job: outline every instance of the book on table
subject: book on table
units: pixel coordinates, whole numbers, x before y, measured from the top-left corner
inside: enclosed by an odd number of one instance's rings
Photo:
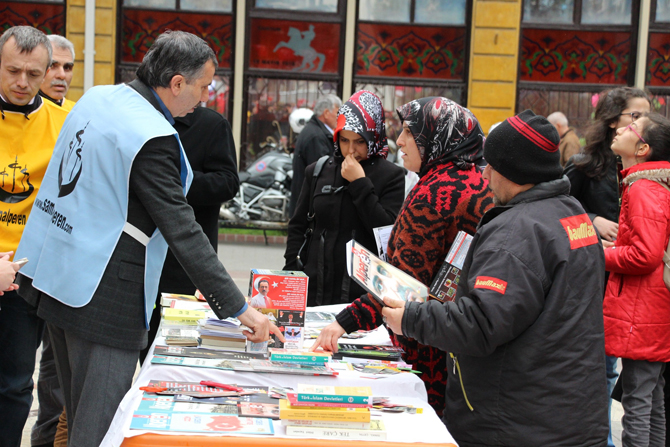
[[[460,280],[460,274],[472,241],[474,237],[463,231],[459,231],[453,243],[452,244],[443,264],[436,275],[431,284],[429,292],[430,297],[442,302],[455,300],[457,288]]]
[[[369,408],[358,408],[326,407],[298,406],[290,405],[289,401],[285,399],[280,399],[279,403],[280,419],[316,420],[362,422],[370,422],[370,412]]]
[[[240,417],[236,415],[226,414],[176,413],[160,413],[152,412],[148,413],[134,412],[129,429],[203,433],[219,433],[254,435],[273,435],[274,431],[272,421],[266,418],[260,418]]]
[[[298,397],[297,393],[286,392],[286,397],[290,405],[294,406],[309,407],[320,407],[343,408],[370,408],[373,406],[370,404],[335,402],[313,401],[297,401]]]
[[[397,300],[423,302],[428,299],[428,288],[418,280],[390,264],[378,258],[374,253],[352,239],[346,245],[348,275],[380,303],[384,305],[382,298],[386,297]]]
[[[345,386],[318,385],[304,384],[298,384],[297,387],[296,399],[298,403],[318,403],[323,404],[327,403],[334,404],[352,404],[368,406],[372,406],[372,388],[364,386],[355,387]]]
[[[401,356],[404,352],[403,348],[391,346],[372,345],[342,344],[338,344],[338,352],[332,356],[335,359],[341,359],[344,357],[365,358],[370,359],[384,360],[397,361],[401,360]]]
[[[338,428],[367,429],[371,426],[369,422],[341,421],[315,420],[298,419],[281,419],[281,425],[286,426],[298,426],[315,427]]]
[[[206,317],[206,312],[198,310],[189,310],[166,308],[162,308],[163,319],[168,322],[172,322],[185,323],[195,325],[199,322],[197,321]]]
[[[296,425],[290,425],[286,426],[286,434],[290,436],[303,437],[315,437],[327,439],[362,440],[387,440],[387,433],[384,424],[381,419],[372,419],[369,424],[369,427],[364,429],[358,428],[339,428],[312,426]]]
[[[312,352],[307,349],[294,349],[270,348],[270,360],[275,361],[301,364],[315,366],[322,366],[330,361],[332,357],[332,353],[322,350]]]

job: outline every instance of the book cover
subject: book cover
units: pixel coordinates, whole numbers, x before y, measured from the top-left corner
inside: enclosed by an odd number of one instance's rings
[[[261,360],[253,359],[249,362],[255,373],[256,372],[276,373],[285,374],[312,375],[318,375],[335,376],[339,374],[326,365],[318,366],[304,365],[296,363],[280,362],[276,362],[268,360]]]
[[[297,391],[297,402],[304,402],[327,403],[353,404],[372,405],[372,391],[370,387],[356,387],[338,386],[316,385],[298,384]]]
[[[436,275],[430,287],[430,296],[440,302],[451,301],[455,299],[457,288],[460,278],[460,273],[463,267],[473,237],[464,231],[459,231],[447,255],[443,264]]]
[[[367,358],[382,360],[401,360],[401,356],[405,351],[401,348],[392,346],[372,345],[339,344],[338,344],[338,353],[333,355],[333,359],[340,359],[344,357]]]
[[[317,366],[321,366],[328,362],[332,357],[332,353],[324,351],[311,352],[306,349],[292,349],[270,348],[270,360],[274,361],[296,363]]]
[[[136,411],[140,413],[167,412],[165,413],[191,413],[214,414],[227,414],[238,415],[237,402],[230,404],[218,404],[202,403],[197,400],[186,402],[179,402],[174,400],[173,396],[155,396],[148,395],[143,397]]]
[[[397,268],[375,256],[372,252],[356,242],[352,240],[347,243],[347,265],[349,275],[378,301],[383,305],[383,298],[387,297],[398,300],[424,302],[428,297],[428,288],[419,281]]]
[[[163,364],[175,366],[181,366],[207,368],[238,371],[255,372],[249,365],[249,360],[243,360],[208,358],[196,358],[172,356],[168,356],[154,355],[151,361],[152,364]],[[228,355],[243,355],[248,353],[222,352]]]
[[[280,409],[280,419],[326,420],[363,422],[370,422],[370,410],[367,408],[352,408],[330,407],[321,407],[293,406],[289,404],[288,400],[282,399],[279,401]]]
[[[163,308],[163,319],[174,322],[183,322],[188,323],[197,324],[198,320],[202,319],[206,317],[206,312],[197,310],[187,310],[167,308]]]
[[[368,429],[344,428],[332,428],[313,426],[286,426],[286,434],[291,436],[302,437],[315,437],[327,439],[362,440],[386,440],[387,434],[383,422],[378,419],[371,419]]]
[[[251,418],[225,414],[221,415],[212,415],[197,413],[192,413],[134,412],[129,429],[160,431],[192,432],[199,433],[220,433],[254,435],[274,435],[272,420],[263,418]]]
[[[337,421],[304,420],[294,419],[285,419],[280,421],[282,426],[296,426],[317,427],[338,428],[368,429],[371,423],[367,422],[359,422]]]
[[[266,352],[269,347],[298,349],[302,348],[304,337],[303,330],[304,326],[307,297],[308,278],[303,272],[257,269],[251,269],[249,292],[249,305],[255,308],[268,317],[280,329],[286,340],[284,344],[272,334],[270,339],[267,343],[249,344],[247,350],[257,352]]]

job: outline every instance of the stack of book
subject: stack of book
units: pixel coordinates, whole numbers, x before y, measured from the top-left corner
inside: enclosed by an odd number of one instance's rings
[[[220,320],[215,318],[209,318],[200,322],[199,331],[199,346],[203,348],[229,351],[244,352],[246,349],[247,338],[242,332],[247,329],[236,318],[229,318],[224,320]]]
[[[287,399],[280,400],[280,408],[279,415],[282,423],[286,428],[286,434],[291,436],[358,440],[386,440],[386,435],[385,427],[381,419],[371,419],[370,410],[372,406],[372,392],[370,387],[345,387],[310,385],[299,384],[296,393],[286,393]]]

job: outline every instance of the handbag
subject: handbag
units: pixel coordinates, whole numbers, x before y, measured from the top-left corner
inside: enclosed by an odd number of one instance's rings
[[[316,163],[312,178],[312,189],[310,193],[309,206],[307,217],[307,227],[304,234],[304,240],[296,256],[296,264],[299,270],[304,270],[303,258],[306,261],[305,257],[309,250],[312,235],[314,231],[315,223],[315,214],[313,206],[313,203],[316,190],[316,183],[324,164],[330,156],[326,155],[318,159]]]

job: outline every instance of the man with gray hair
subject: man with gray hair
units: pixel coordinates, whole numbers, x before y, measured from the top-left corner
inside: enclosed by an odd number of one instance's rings
[[[304,180],[304,174],[306,167],[315,162],[324,155],[332,155],[334,151],[333,134],[337,124],[337,114],[342,102],[340,98],[333,94],[329,94],[320,97],[317,101],[314,108],[314,114],[300,133],[296,142],[293,158],[293,174],[289,207],[289,214],[292,218]]]
[[[561,155],[560,162],[561,166],[565,167],[569,159],[574,155],[580,152],[581,145],[578,137],[573,128],[569,127],[567,117],[562,112],[558,111],[549,115],[547,119],[557,130],[560,137],[559,151]]]
[[[53,34],[47,36],[52,46],[52,59],[50,68],[40,88],[40,95],[45,98],[53,102],[69,111],[74,106],[75,102],[65,98],[69,89],[72,80],[75,55],[74,45],[69,40],[62,36]]]
[[[43,101],[38,94],[39,88],[50,66],[52,48],[45,34],[35,28],[27,26],[18,26],[7,29],[0,38],[0,178],[0,220],[2,224],[2,236],[0,240],[0,256],[7,253],[11,256],[18,246],[51,157],[57,137],[68,112],[48,101]],[[35,353],[41,342],[44,330],[44,321],[37,316],[36,309],[20,298],[15,289],[0,295],[0,446],[20,446],[22,431],[31,408],[33,385],[32,377],[35,369]]]
[[[189,32],[168,31],[157,38],[145,56],[137,72],[138,79],[127,85],[99,86],[90,89],[78,102],[62,130],[32,215],[16,254],[30,259],[18,276],[21,297],[37,307],[37,315],[46,320],[52,340],[59,377],[63,386],[68,426],[68,445],[100,445],[121,400],[130,387],[140,351],[146,346],[148,324],[157,293],[161,270],[168,246],[219,318],[235,317],[250,329],[244,333],[253,343],[267,340],[271,331],[283,340],[281,333],[266,317],[246,304],[244,297],[222,265],[185,199],[193,174],[173,125],[175,117],[185,116],[207,98],[217,63],[215,54],[205,41]]]

